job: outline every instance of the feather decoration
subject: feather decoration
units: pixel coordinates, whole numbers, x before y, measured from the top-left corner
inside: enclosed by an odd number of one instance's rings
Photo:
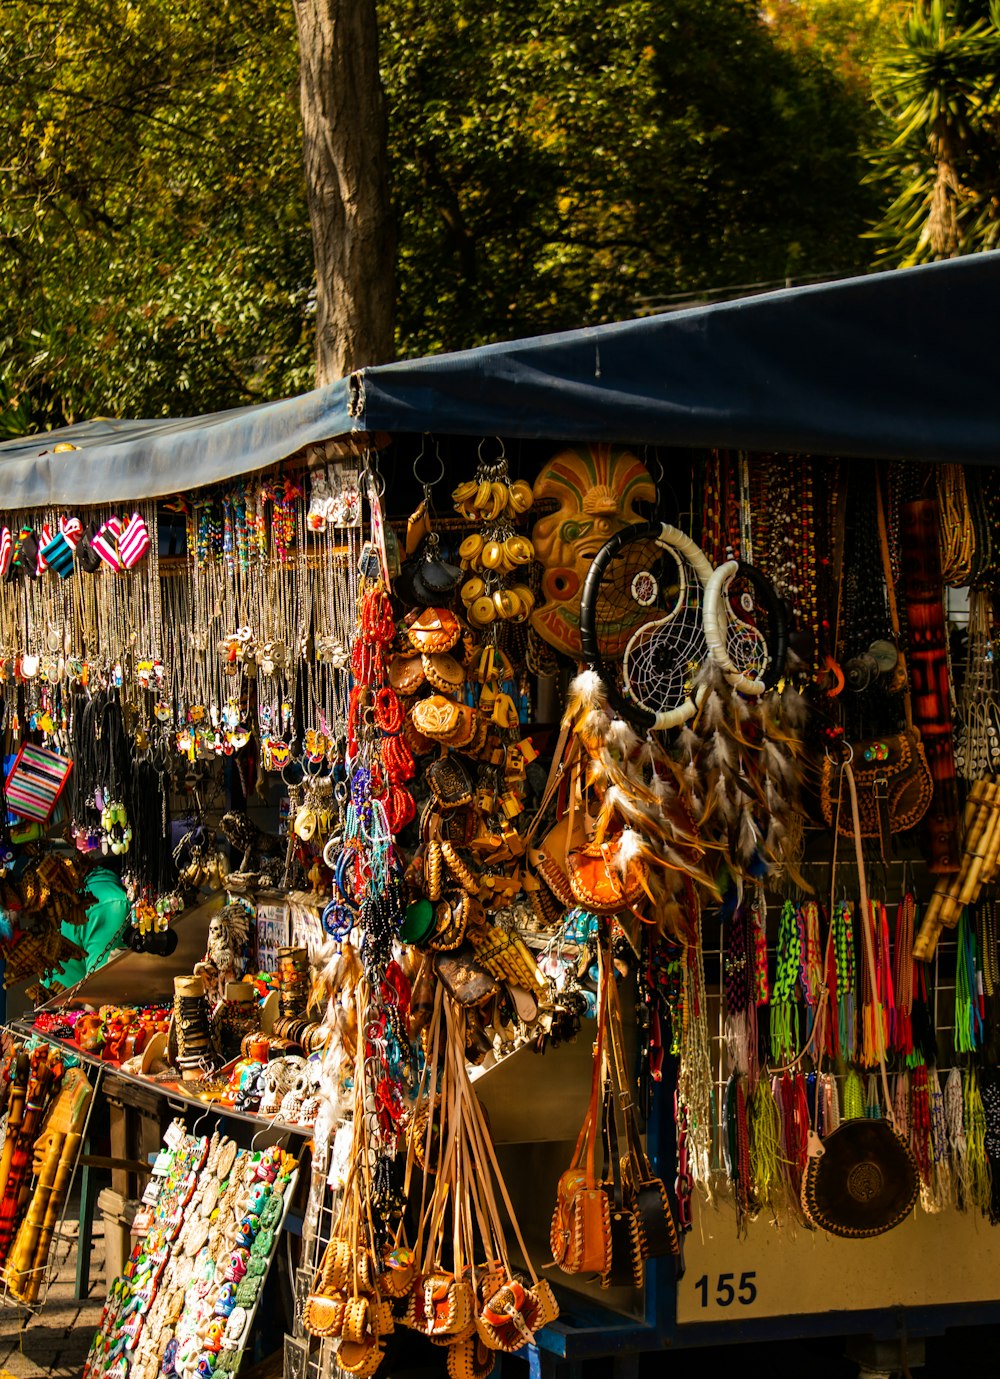
[[[702,746],[701,740],[686,722],[678,732],[676,744],[680,751],[693,760]]]
[[[606,689],[599,675],[593,669],[587,669],[576,675],[568,687],[565,713],[563,714],[562,727],[573,727],[580,718],[594,710],[603,709],[606,703]]]
[[[625,828],[619,836],[618,845],[618,852],[616,863],[623,877],[627,875],[630,866],[638,860],[654,863],[658,860],[641,834],[631,828]]]
[[[616,752],[624,760],[628,760],[640,745],[640,739],[629,723],[620,718],[613,718],[605,734],[605,742],[608,748]]]
[[[738,693],[734,692],[731,699],[735,710],[735,718],[740,721],[748,722],[757,715],[754,711],[756,700],[744,696]]]
[[[636,755],[636,767],[643,771],[654,771],[657,757],[655,745],[651,738],[647,737],[640,745]]]
[[[743,809],[739,823],[737,849],[740,860],[748,864],[756,852],[761,839],[761,834],[749,810]]]
[[[713,801],[722,819],[727,825],[735,820],[736,812],[736,807],[729,791],[725,777],[720,773],[716,779],[712,793]]]
[[[713,689],[709,691],[703,704],[701,712],[701,717],[706,734],[722,728],[725,722],[725,704],[722,694]]]
[[[792,788],[796,783],[796,772],[793,764],[789,759],[770,738],[765,738],[763,745],[763,754],[765,771],[770,778]]]
[[[708,763],[728,772],[734,771],[736,764],[735,753],[731,741],[724,732],[717,729],[712,735],[707,756]]]
[[[780,697],[780,714],[782,723],[790,730],[801,730],[806,724],[809,713],[809,707],[805,696],[790,684],[786,684],[785,688]]]

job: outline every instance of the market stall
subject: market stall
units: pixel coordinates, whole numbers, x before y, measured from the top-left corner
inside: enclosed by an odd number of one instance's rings
[[[499,1352],[567,1359],[799,1327],[836,1333],[858,1300],[832,1281],[864,1272],[867,1328],[944,1325],[952,1308],[988,1303],[1000,1185],[996,884],[1000,851],[1000,710],[993,591],[1000,569],[999,405],[983,338],[1000,285],[996,259],[987,256],[372,370],[302,398],[184,422],[96,422],[0,445],[0,648],[7,761],[1,946],[9,984],[32,981],[31,1007],[15,1025],[3,1083],[16,1178],[0,1192],[0,1262],[12,1301],[45,1276],[48,1206],[29,1206],[31,1175],[65,1199],[97,1070],[162,1097],[164,1140],[126,1233],[90,1369],[133,1376],[233,1373],[254,1350],[259,1302],[297,1189],[303,1216],[285,1372],[368,1374],[424,1336],[456,1379],[489,1373]],[[926,1252],[961,1250],[976,1260],[928,1296]]]

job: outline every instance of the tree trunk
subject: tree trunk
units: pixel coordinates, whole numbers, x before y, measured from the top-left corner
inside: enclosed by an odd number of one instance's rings
[[[395,237],[389,193],[385,106],[378,65],[378,41],[375,0],[294,0],[300,50],[300,98],[304,145],[304,161],[316,273],[316,334],[317,386],[327,383],[361,367],[393,358]]]

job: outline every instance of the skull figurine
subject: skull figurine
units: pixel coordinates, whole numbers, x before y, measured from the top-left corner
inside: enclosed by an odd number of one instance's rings
[[[235,1305],[236,1299],[236,1283],[229,1282],[222,1285],[214,1309],[214,1317],[226,1319]]]
[[[249,1251],[246,1247],[238,1247],[232,1251],[223,1279],[227,1282],[238,1283],[246,1274]]]

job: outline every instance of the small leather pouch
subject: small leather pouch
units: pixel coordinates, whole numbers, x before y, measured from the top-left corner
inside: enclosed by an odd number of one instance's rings
[[[302,1313],[303,1326],[312,1336],[326,1338],[340,1336],[343,1327],[345,1303],[343,1296],[334,1296],[321,1293],[312,1293],[307,1296]]]
[[[637,859],[631,860],[623,872],[619,864],[617,839],[602,842],[594,841],[570,852],[567,857],[567,875],[575,902],[593,913],[612,914],[639,903],[645,893],[644,864]]]
[[[473,797],[474,784],[468,771],[460,760],[450,754],[434,760],[426,769],[425,778],[438,804],[444,809],[454,809],[470,804]]]
[[[412,621],[408,621],[408,634],[411,644],[422,653],[438,653],[450,651],[461,638],[462,630],[457,617],[449,609],[433,608],[424,608]]]
[[[477,960],[470,944],[464,943],[455,951],[436,954],[433,961],[436,973],[450,996],[459,1004],[465,1006],[478,1006],[484,1004],[499,993],[499,983]]]

